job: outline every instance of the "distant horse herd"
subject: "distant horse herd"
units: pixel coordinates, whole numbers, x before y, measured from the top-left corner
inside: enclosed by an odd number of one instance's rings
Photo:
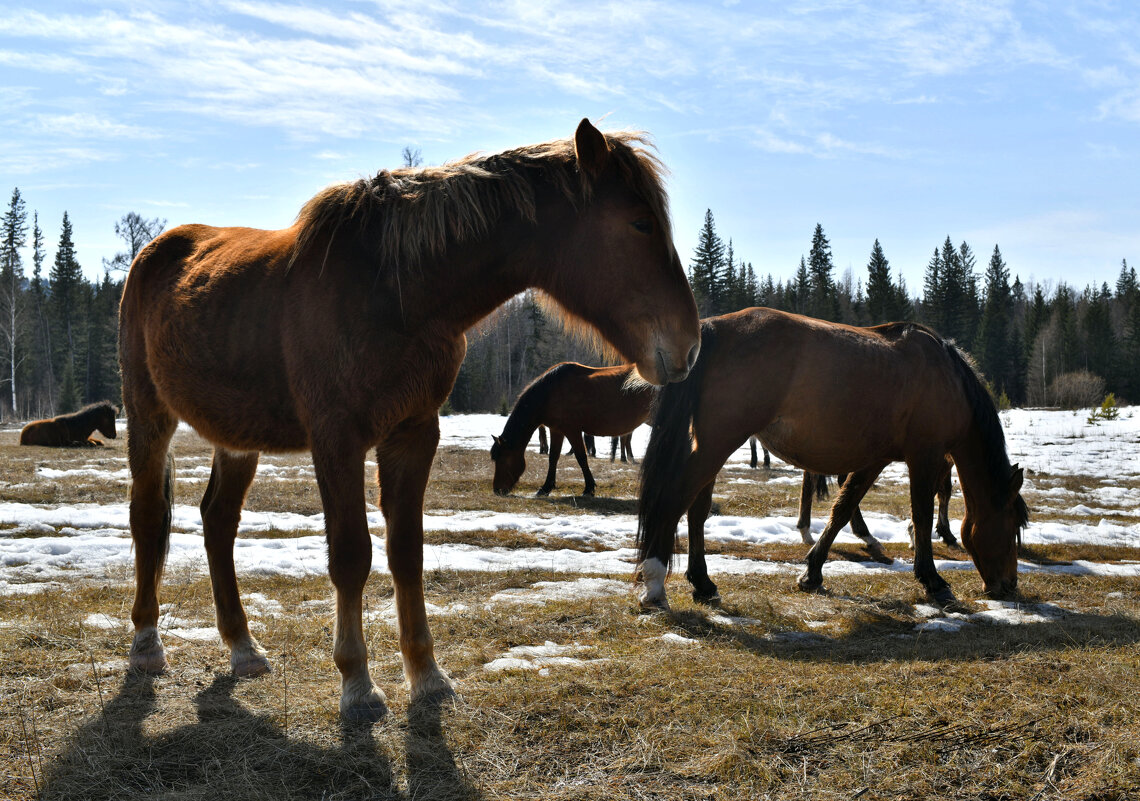
[[[120,359],[131,477],[130,524],[137,568],[129,667],[149,674],[168,665],[158,626],[160,591],[172,520],[174,461],[168,450],[179,419],[215,445],[212,472],[200,505],[218,626],[238,677],[269,672],[269,656],[250,631],[234,572],[233,549],[240,513],[261,452],[310,450],[325,515],[329,571],[336,597],[333,657],[342,678],[340,712],[345,719],[376,721],[387,712],[387,697],[371,678],[361,615],[371,556],[362,468],[370,450],[376,458],[404,672],[413,705],[454,695],[452,681],[435,660],[423,590],[423,498],[439,437],[438,410],[450,392],[466,350],[464,332],[503,302],[530,287],[545,293],[570,325],[594,332],[628,363],[613,367],[556,364],[525,389],[491,448],[494,493],[509,494],[525,470],[525,450],[535,430],[550,430],[548,469],[538,496],[553,491],[563,440],[567,440],[583,472],[586,496],[597,491],[587,458],[586,435],[610,436],[630,459],[629,432],[652,418],[653,430],[641,466],[637,539],[643,608],[667,609],[665,586],[681,516],[688,518],[688,578],[697,601],[715,601],[719,592],[706,571],[703,530],[717,474],[730,454],[751,438],[755,467],[756,443],[805,472],[799,529],[809,544],[811,500],[822,475],[840,475],[836,501],[797,585],[815,591],[832,540],[849,519],[879,557],[883,553],[859,516],[858,504],[887,463],[905,461],[909,472],[915,575],[931,598],[944,606],[956,600],[931,559],[931,523],[936,492],[944,510],[953,463],[966,501],[960,536],[991,596],[1008,595],[1017,587],[1017,547],[1028,512],[1019,493],[1023,472],[1009,461],[996,408],[974,369],[952,344],[913,322],[858,329],[767,309],[751,309],[701,321],[672,238],[661,165],[641,134],[603,133],[583,119],[572,137],[432,167],[396,169],[326,188],[305,204],[292,226],[277,231],[185,225],[163,233],[138,253],[125,282],[120,310]],[[105,403],[26,426],[20,443],[59,446],[93,445],[93,430],[113,439],[115,408]]]

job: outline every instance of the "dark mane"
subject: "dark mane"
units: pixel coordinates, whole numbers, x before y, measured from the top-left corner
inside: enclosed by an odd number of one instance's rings
[[[116,415],[118,410],[110,401],[105,400],[99,402],[93,403],[86,406],[77,411],[71,413],[59,415],[54,419],[62,423],[82,422],[109,410],[112,416]]]
[[[552,391],[568,372],[582,366],[572,362],[565,362],[552,367],[537,377],[523,389],[504,427],[501,438],[505,447],[514,449],[525,446],[540,422],[539,417],[546,405]]]
[[[517,148],[488,156],[474,154],[438,167],[383,170],[371,178],[331,185],[308,201],[297,216],[299,231],[290,264],[295,263],[321,235],[354,237],[375,254],[381,269],[416,267],[426,254],[440,254],[449,243],[472,241],[486,235],[504,212],[513,212],[532,222],[535,218],[535,182],[547,181],[575,205],[587,203],[593,190],[588,175],[578,170],[573,140],[566,139]],[[613,132],[605,135],[613,161],[627,185],[648,204],[665,227],[670,224],[661,163],[649,149],[647,135],[637,132]]]

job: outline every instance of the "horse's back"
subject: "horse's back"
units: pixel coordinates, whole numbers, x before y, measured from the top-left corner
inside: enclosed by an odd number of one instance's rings
[[[45,419],[29,423],[21,430],[20,445],[59,447],[69,444],[63,438],[63,428],[53,419]]]
[[[547,406],[547,416],[550,424],[563,431],[580,430],[597,436],[618,436],[630,432],[647,418],[654,391],[650,385],[626,387],[633,370],[629,364],[606,367],[594,367],[568,362],[557,366],[557,385],[551,393]]]

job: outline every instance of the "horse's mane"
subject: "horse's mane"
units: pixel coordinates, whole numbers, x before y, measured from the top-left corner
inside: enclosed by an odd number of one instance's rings
[[[440,254],[449,243],[475,240],[485,235],[505,211],[513,211],[532,223],[535,219],[535,182],[546,181],[577,207],[589,201],[593,188],[589,174],[578,169],[573,140],[565,139],[513,149],[489,156],[474,154],[438,167],[383,170],[371,178],[330,185],[307,202],[296,220],[299,231],[290,264],[295,263],[321,235],[353,237],[375,253],[381,270],[417,266],[426,254]],[[605,134],[610,156],[627,185],[649,205],[663,226],[669,227],[667,197],[663,187],[664,166],[649,148],[647,136],[640,132],[613,132]]]
[[[898,339],[916,332],[928,335],[940,344],[961,384],[982,440],[986,469],[992,480],[994,489],[993,502],[1001,508],[1008,500],[1008,488],[1013,469],[1009,460],[1004,433],[996,405],[975,364],[969,355],[956,346],[953,340],[945,339],[928,327],[911,322],[889,324],[876,327],[889,339]],[[1024,528],[1028,523],[1028,508],[1019,493],[1016,502],[1019,526]]]
[[[568,372],[581,365],[571,362],[564,362],[550,368],[530,382],[521,392],[503,430],[501,438],[506,448],[525,447],[531,435],[540,422],[538,418],[554,388]]]
[[[111,401],[106,400],[90,404],[77,411],[70,413],[59,415],[53,419],[59,422],[65,423],[74,421],[85,420],[88,416],[93,416],[99,412],[106,410],[110,410],[113,416],[117,413],[117,409]]]

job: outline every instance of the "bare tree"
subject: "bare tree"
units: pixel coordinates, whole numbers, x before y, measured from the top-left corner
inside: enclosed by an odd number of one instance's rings
[[[402,151],[403,167],[413,168],[422,165],[423,161],[420,149],[409,146],[405,146]]]
[[[116,253],[111,260],[103,259],[104,269],[108,271],[126,271],[140,250],[165,229],[167,220],[156,218],[148,220],[135,212],[129,212],[114,225],[115,233],[126,243],[127,251]]]

